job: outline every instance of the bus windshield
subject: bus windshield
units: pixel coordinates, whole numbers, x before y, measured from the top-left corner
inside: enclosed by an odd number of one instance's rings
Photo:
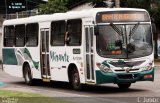
[[[138,24],[134,24],[128,25],[130,24],[117,25],[113,24],[107,25],[99,25],[98,28],[99,36],[98,34],[96,38],[97,44],[97,52],[100,56],[108,58],[134,58],[147,56],[151,54],[152,52],[152,39],[151,26],[148,24],[143,25],[145,24],[136,23]]]

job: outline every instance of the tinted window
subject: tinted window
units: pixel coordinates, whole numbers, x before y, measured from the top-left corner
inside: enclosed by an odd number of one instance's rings
[[[38,44],[38,29],[39,31],[38,27],[39,29],[38,24],[34,23],[35,24],[27,24],[26,29],[26,46],[37,46]]]
[[[6,26],[4,29],[4,46],[9,47],[11,47],[15,45],[15,39],[14,30],[14,26]]]
[[[52,22],[51,27],[51,45],[54,46],[64,46],[65,42],[64,40],[65,36],[64,37],[65,33],[65,21],[58,21],[56,22]]]
[[[15,44],[17,47],[23,47],[25,44],[25,25],[16,25],[15,28],[16,41]]]
[[[80,46],[81,44],[81,37],[82,25],[82,21],[80,20],[68,20],[67,23],[67,29],[68,35],[66,36],[70,38],[68,45],[75,46]]]

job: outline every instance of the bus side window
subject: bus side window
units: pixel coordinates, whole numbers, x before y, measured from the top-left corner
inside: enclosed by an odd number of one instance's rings
[[[30,47],[33,46],[34,46],[34,47],[38,45],[38,33],[39,27],[37,23],[33,23],[31,24],[27,24],[26,29],[26,46]]]
[[[54,46],[64,46],[65,44],[64,40],[65,38],[65,23],[66,25],[65,21],[54,21],[56,22],[52,22],[51,25],[51,45]]]
[[[7,26],[5,27],[4,28],[4,46],[7,47],[13,47],[15,44],[15,37],[14,30],[14,26]]]
[[[15,28],[15,33],[16,37],[15,44],[16,47],[23,47],[25,44],[25,25],[24,24],[22,25],[16,25]]]
[[[70,38],[69,43],[67,41],[67,45],[72,46],[80,46],[81,45],[81,41],[82,29],[82,20],[81,19],[78,19],[74,20],[68,20],[67,23],[67,32],[69,33],[69,37],[67,38]]]

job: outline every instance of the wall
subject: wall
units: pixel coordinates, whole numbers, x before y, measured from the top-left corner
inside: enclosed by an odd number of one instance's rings
[[[85,3],[83,4],[78,6],[71,9],[71,11],[77,11],[89,9],[94,8],[90,5],[88,4],[90,3]]]

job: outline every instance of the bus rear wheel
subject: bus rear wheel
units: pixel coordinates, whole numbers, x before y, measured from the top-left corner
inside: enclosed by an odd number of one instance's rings
[[[121,83],[117,84],[120,89],[128,89],[131,85],[131,83]]]
[[[72,74],[72,79],[71,83],[73,87],[73,89],[77,90],[81,90],[82,89],[82,85],[81,85],[78,71],[79,70],[73,69]]]
[[[31,70],[28,64],[26,66],[25,64],[24,71],[24,79],[26,84],[32,86],[33,85],[33,81],[31,73]]]

